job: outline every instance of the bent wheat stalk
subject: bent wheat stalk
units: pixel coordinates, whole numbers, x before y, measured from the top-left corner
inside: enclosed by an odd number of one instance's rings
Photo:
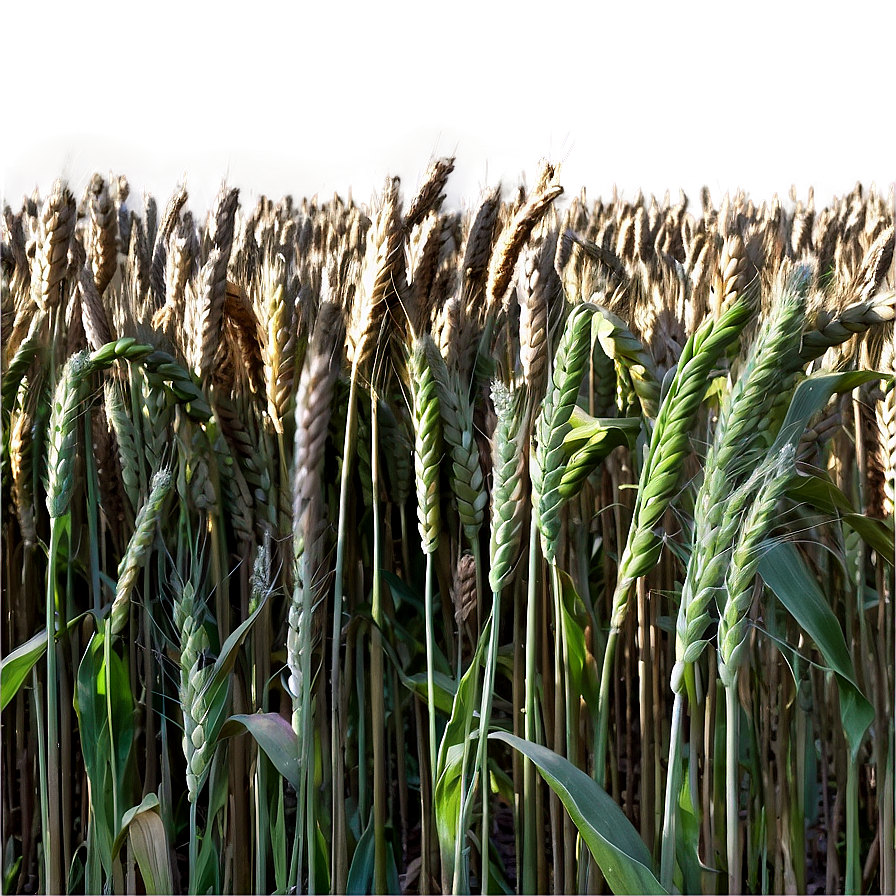
[[[663,542],[657,529],[677,490],[684,460],[689,450],[690,432],[709,383],[710,372],[726,349],[737,340],[753,313],[753,302],[735,293],[734,299],[717,321],[710,317],[693,333],[684,346],[675,375],[658,413],[641,473],[632,521],[618,568],[617,581],[613,596],[609,635],[602,666],[598,715],[598,741],[595,756],[595,774],[599,784],[604,784],[609,713],[609,695],[616,645],[628,608],[630,594],[636,580],[654,568],[661,554]]]
[[[738,671],[747,648],[747,617],[753,598],[753,584],[761,557],[762,544],[774,522],[775,508],[792,478],[794,454],[792,446],[786,445],[782,451],[764,463],[764,478],[745,518],[732,552],[725,582],[725,602],[719,607],[720,613],[718,632],[719,674],[725,688],[726,698],[726,836],[729,884],[729,893],[738,893],[740,882],[738,771],[740,713],[737,696]]]
[[[58,556],[62,537],[70,528],[69,512],[75,485],[75,454],[77,438],[77,418],[84,394],[84,386],[90,367],[86,352],[79,352],[66,362],[54,394],[49,424],[47,463],[47,507],[50,517],[50,538],[47,577],[46,605],[47,657],[47,739],[46,756],[47,778],[47,821],[44,832],[44,852],[47,892],[62,892],[62,869],[57,844],[61,843],[58,723],[58,681],[56,641],[57,621],[56,585]]]

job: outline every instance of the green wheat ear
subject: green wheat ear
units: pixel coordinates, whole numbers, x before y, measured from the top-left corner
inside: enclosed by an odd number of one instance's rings
[[[143,566],[155,536],[156,528],[161,517],[164,502],[173,484],[173,474],[168,468],[157,472],[153,477],[149,496],[139,512],[135,525],[135,531],[130,540],[124,556],[119,565],[116,595],[111,608],[111,630],[113,635],[120,634],[128,620],[130,599],[139,571]]]
[[[663,546],[657,529],[677,490],[685,458],[690,450],[690,432],[709,383],[711,371],[723,353],[738,338],[754,311],[753,302],[738,297],[717,320],[708,318],[687,341],[680,357],[677,369],[659,411],[639,480],[639,487],[633,519],[619,567],[610,626],[618,631],[624,620],[632,585],[656,565]]]
[[[731,555],[725,582],[725,602],[719,606],[720,614],[718,629],[719,675],[726,687],[731,687],[736,682],[736,673],[747,647],[747,616],[753,599],[753,583],[762,555],[762,545],[774,523],[777,503],[784,494],[794,474],[794,448],[788,444],[776,455],[767,459],[762,466],[763,479],[741,527]]]
[[[179,696],[184,722],[183,751],[188,764],[186,774],[189,802],[195,802],[204,780],[213,748],[207,739],[203,724],[208,709],[202,695],[206,685],[212,673],[212,666],[205,663],[205,654],[209,648],[209,642],[202,618],[202,602],[198,599],[193,583],[187,582],[174,606],[174,622],[180,633],[180,673]]]
[[[532,467],[532,498],[542,539],[546,559],[552,563],[556,553],[561,522],[560,511],[563,502],[560,487],[567,460],[563,445],[589,356],[591,319],[596,307],[588,304],[574,306],[568,318],[556,352],[553,372],[535,426],[536,445]]]
[[[51,520],[65,516],[69,509],[75,484],[74,477],[75,449],[77,442],[77,420],[81,403],[83,399],[86,377],[91,368],[86,352],[79,352],[68,359],[54,393],[49,423],[47,465],[47,492],[46,503]]]
[[[444,441],[451,457],[451,487],[457,503],[458,514],[467,536],[471,543],[475,540],[484,520],[484,511],[489,499],[481,467],[478,445],[473,428],[473,415],[467,390],[462,384],[456,371],[449,372],[435,342],[429,337],[424,337],[424,352],[435,384],[441,418]]]
[[[494,593],[501,591],[511,581],[520,546],[525,515],[524,489],[525,445],[525,427],[524,422],[527,406],[525,386],[511,390],[496,380],[492,385],[491,395],[497,419],[493,440],[493,481],[489,584]]]

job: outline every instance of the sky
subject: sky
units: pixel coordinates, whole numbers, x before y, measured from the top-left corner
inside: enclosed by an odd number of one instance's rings
[[[162,203],[185,178],[193,210],[209,208],[223,181],[240,188],[244,206],[261,195],[329,198],[335,191],[367,203],[389,175],[399,175],[408,199],[434,157],[455,154],[456,166],[447,188],[450,207],[475,206],[484,187],[533,183],[541,157],[559,165],[566,199],[586,188],[588,199],[611,196],[614,186],[625,196],[686,192],[695,207],[705,183],[717,204],[726,190],[745,189],[757,201],[815,188],[816,204],[849,192],[857,181],[886,193],[896,178],[896,127],[893,98],[896,3],[862,0],[847,3],[769,2],[550,2],[538,4],[460,0],[437,4],[399,0],[218,4],[163,1],[129,5],[105,0],[7,2],[0,13],[0,44],[4,92],[0,145],[0,191],[15,209],[37,187],[45,195],[60,175],[80,197],[94,172],[126,174],[134,196],[147,189]]]

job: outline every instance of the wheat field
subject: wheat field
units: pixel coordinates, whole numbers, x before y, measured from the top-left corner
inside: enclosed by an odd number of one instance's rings
[[[894,751],[894,197],[860,185],[821,208],[813,197],[699,196],[563,197],[561,170],[541,162],[530,187],[492,187],[459,212],[443,207],[454,158],[437,159],[413,192],[391,177],[366,205],[349,198],[240,202],[239,190],[224,184],[209,214],[191,211],[184,186],[165,202],[131,193],[126,177],[95,175],[79,199],[61,179],[2,214],[2,867],[4,893],[893,893],[896,889]]]

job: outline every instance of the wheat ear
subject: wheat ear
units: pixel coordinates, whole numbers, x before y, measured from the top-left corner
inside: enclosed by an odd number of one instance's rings
[[[9,433],[9,461],[12,484],[11,491],[21,533],[27,549],[37,544],[37,532],[35,518],[34,490],[31,472],[31,464],[33,453],[33,437],[32,430],[35,418],[35,411],[39,389],[34,389],[26,378],[22,384],[22,389],[26,397],[21,408],[14,410],[10,418]]]
[[[410,385],[412,394],[415,444],[415,479],[417,496],[419,529],[423,551],[429,555],[437,550],[441,531],[439,477],[439,463],[442,451],[442,427],[439,397],[434,375],[428,360],[427,343],[431,337],[423,336],[416,339],[409,362]]]
[[[40,217],[37,249],[32,276],[32,294],[39,308],[43,310],[57,306],[62,298],[60,288],[67,269],[69,247],[75,232],[76,218],[76,203],[73,195],[61,180],[56,180],[52,192],[45,202]]]
[[[581,304],[574,307],[568,318],[557,348],[552,375],[535,424],[535,438],[536,444],[531,463],[532,499],[546,560],[553,563],[557,550],[561,523],[560,512],[563,501],[559,489],[566,463],[563,441],[569,430],[569,421],[575,406],[587,363],[590,347],[591,322],[595,307],[589,304]]]
[[[492,252],[500,209],[500,188],[496,187],[486,193],[471,224],[465,247],[464,257],[461,265],[464,284],[464,292],[471,297],[470,301],[476,301],[485,288],[488,275],[489,262]]]
[[[47,338],[43,328],[47,317],[43,312],[39,311],[31,317],[27,334],[18,346],[14,354],[4,369],[0,389],[0,405],[4,418],[15,406],[21,383],[37,355],[45,346]]]
[[[635,581],[656,565],[663,542],[655,530],[674,496],[689,446],[690,431],[709,382],[709,375],[721,355],[738,337],[753,313],[753,303],[739,296],[716,321],[707,319],[688,340],[682,352],[677,369],[659,411],[639,480],[639,490],[631,526],[619,567],[610,628],[617,629],[621,625],[627,609],[628,595]]]
[[[433,162],[429,167],[424,178],[424,182],[411,202],[404,219],[404,226],[408,231],[421,222],[430,211],[438,211],[445,198],[443,190],[449,176],[454,169],[455,157],[443,157]]]
[[[68,358],[54,393],[49,423],[47,458],[47,508],[51,519],[55,520],[65,515],[69,510],[75,483],[74,468],[78,429],[77,420],[84,394],[86,377],[91,368],[86,352],[80,352]]]
[[[458,513],[468,539],[473,543],[484,519],[484,511],[488,498],[481,467],[478,447],[473,428],[473,416],[467,389],[462,385],[456,372],[449,373],[440,352],[431,338],[424,337],[424,346],[429,366],[437,388],[444,438],[451,455],[451,487],[457,502]]]
[[[293,303],[287,293],[287,281],[286,258],[280,254],[264,263],[262,275],[262,288],[263,304],[261,308],[256,307],[259,321],[259,339],[264,366],[264,375],[269,415],[275,432],[283,434],[283,419],[291,397],[294,378],[294,364],[295,342],[293,322]]]
[[[488,307],[494,307],[503,300],[511,281],[514,268],[520,253],[533,229],[545,215],[553,202],[563,191],[562,186],[549,180],[547,173],[550,169],[547,165],[542,174],[540,183],[501,234],[493,254],[489,270],[487,290]]]
[[[115,595],[110,614],[112,635],[119,635],[128,620],[131,595],[139,572],[144,565],[154,538],[165,500],[173,485],[173,477],[170,470],[164,469],[156,472],[153,477],[148,498],[141,508],[135,523],[135,529],[118,569],[118,578]]]
[[[891,224],[882,229],[867,251],[856,279],[861,299],[867,299],[879,291],[892,265],[896,246],[896,228]]]
[[[214,247],[200,273],[195,302],[192,362],[193,369],[199,379],[204,380],[210,377],[216,354],[220,345],[220,334],[226,294],[226,259],[219,247]]]
[[[184,722],[183,751],[188,764],[186,774],[189,802],[195,803],[208,769],[213,746],[206,736],[203,723],[208,709],[202,696],[212,672],[212,666],[207,664],[206,655],[209,648],[208,636],[203,624],[204,606],[197,596],[193,582],[186,582],[183,587],[180,598],[174,602],[174,623],[180,635],[180,673],[179,696]]]
[[[632,387],[640,403],[643,414],[652,420],[657,416],[660,400],[660,384],[655,362],[640,340],[636,338],[623,320],[608,309],[597,306],[604,320],[598,325],[598,339],[606,357],[612,359],[618,367],[623,369],[630,379]]]
[[[743,294],[748,284],[746,249],[742,237],[738,234],[733,234],[727,237],[723,245],[719,267],[714,281],[713,302],[713,312],[716,317],[739,296]]]
[[[179,222],[179,215],[188,198],[184,184],[178,186],[168,201],[161,223],[155,235],[152,253],[150,277],[156,305],[169,301],[167,281],[171,264],[167,264],[169,252],[169,242]]]
[[[720,614],[718,629],[719,675],[726,688],[733,685],[747,645],[747,615],[753,598],[753,583],[762,555],[762,546],[774,522],[777,503],[784,494],[793,476],[794,449],[789,444],[762,464],[763,477],[741,526],[728,563],[725,581],[725,601],[719,606]]]
[[[785,398],[792,382],[788,365],[794,353],[798,351],[805,312],[805,302],[798,283],[788,279],[776,300],[771,313],[763,323],[748,353],[746,361],[735,384],[722,403],[712,445],[706,457],[704,478],[696,500],[697,540],[702,542],[705,532],[699,528],[703,520],[711,521],[720,511],[724,496],[740,475],[769,444],[773,435],[771,410],[782,392]]]
[[[406,290],[406,277],[403,254],[403,234],[401,226],[401,203],[398,178],[390,178],[386,184],[380,208],[375,216],[373,225],[367,235],[367,247],[361,271],[360,284],[353,303],[347,330],[348,359],[353,369],[361,369],[380,346],[380,330],[389,333],[386,318],[395,306],[404,301]]]
[[[81,271],[78,283],[78,289],[80,298],[81,318],[88,345],[94,351],[112,340],[112,335],[101,296],[101,291],[94,281],[95,275],[88,266],[84,266]]]
[[[717,320],[710,317],[689,337],[682,351],[676,372],[659,410],[639,478],[639,486],[631,524],[617,572],[617,582],[613,596],[609,637],[602,667],[598,715],[598,740],[594,767],[600,783],[604,780],[609,710],[609,689],[615,655],[615,648],[628,608],[631,590],[636,580],[654,568],[659,560],[663,544],[658,528],[676,493],[685,458],[689,451],[690,432],[709,383],[710,373],[724,351],[737,340],[754,311],[753,303],[732,291],[735,298]]]
[[[436,212],[430,212],[422,221],[412,235],[410,242],[410,255],[412,262],[412,275],[409,284],[408,294],[410,326],[411,332],[420,332],[432,314],[434,293],[433,287],[439,263],[442,246],[443,225]]]
[[[489,583],[493,592],[500,592],[512,580],[521,545],[525,513],[524,492],[525,488],[526,430],[524,419],[527,411],[526,391],[523,387],[511,390],[498,381],[492,383],[491,393],[497,421],[492,439],[493,451],[493,476],[491,512],[490,559]]]
[[[891,381],[880,398],[873,403],[876,423],[876,436],[872,442],[873,448],[870,458],[872,469],[876,471],[881,486],[870,503],[869,513],[885,517],[894,516],[894,498],[896,491],[896,383]],[[894,368],[894,348],[892,341],[885,348],[879,363],[879,369],[892,373]]]
[[[466,552],[461,555],[456,567],[451,587],[451,599],[454,609],[455,619],[459,627],[464,623],[475,608],[477,603],[476,570],[475,558],[472,553]]]
[[[99,296],[103,293],[115,274],[118,262],[119,242],[118,213],[115,205],[112,201],[105,182],[99,174],[95,174],[91,180],[88,205],[90,218],[90,231],[88,256],[93,277]]]
[[[815,329],[804,333],[799,354],[802,364],[808,363],[820,357],[830,348],[841,344],[855,335],[864,333],[872,327],[893,320],[896,315],[896,292],[891,290],[881,292],[851,304],[832,317],[820,315]]]
[[[520,359],[529,392],[537,400],[544,391],[549,359],[548,347],[549,309],[562,294],[562,288],[553,264],[556,247],[554,238],[549,234],[525,254],[520,277],[519,292],[520,318],[519,325],[520,347]]]

